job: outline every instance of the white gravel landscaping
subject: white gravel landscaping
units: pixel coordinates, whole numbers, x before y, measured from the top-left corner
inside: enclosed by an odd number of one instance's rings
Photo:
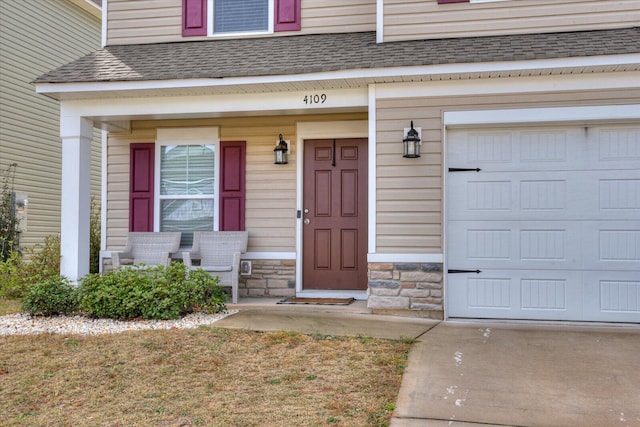
[[[216,314],[196,313],[190,314],[182,318],[174,320],[136,320],[124,321],[108,319],[95,319],[79,316],[33,317],[23,313],[0,316],[0,335],[20,335],[52,333],[57,334],[97,335],[111,333],[120,333],[126,331],[172,329],[189,329],[212,324],[230,315],[235,314],[239,310],[232,310]]]

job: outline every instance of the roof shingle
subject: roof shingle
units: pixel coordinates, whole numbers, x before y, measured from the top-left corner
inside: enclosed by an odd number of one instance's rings
[[[376,32],[309,35],[153,44],[108,46],[38,77],[34,83],[65,83],[249,77],[304,74],[317,72],[425,65],[529,60],[640,53],[640,28],[574,32],[406,41],[376,44]]]

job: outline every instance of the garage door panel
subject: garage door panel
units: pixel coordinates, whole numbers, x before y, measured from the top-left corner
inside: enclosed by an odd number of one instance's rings
[[[632,169],[637,167],[637,164],[640,159],[640,132],[638,126],[617,126],[615,127],[606,127],[588,128],[591,129],[587,136],[588,143],[592,148],[589,152],[590,167],[598,168],[617,168]]]
[[[449,268],[460,269],[494,268],[498,266],[522,269],[532,268],[561,269],[637,271],[640,265],[640,226],[627,221],[569,222],[552,221],[534,222],[503,221],[490,223],[478,221],[474,222],[469,221],[458,225],[452,223],[448,233],[449,237],[448,258]]]
[[[599,207],[602,214],[610,217],[623,214],[625,219],[636,219],[640,218],[640,171],[635,171],[629,172],[625,171],[626,173],[609,174],[605,177],[600,177],[597,183],[597,187],[599,196]]]
[[[601,271],[591,273],[585,276],[585,312],[590,313],[588,320],[603,321],[634,322],[638,322],[640,315],[640,275],[631,276],[619,271]]]
[[[500,318],[513,319],[598,321],[609,322],[638,322],[640,314],[640,279],[633,280],[626,274],[614,271],[590,272],[579,272],[539,271],[532,273],[524,271],[512,270],[493,271],[488,270],[478,274],[457,274],[449,276],[447,292],[447,309],[450,317]]]
[[[540,164],[545,164],[548,169],[566,169],[566,164],[572,164],[578,159],[583,163],[589,163],[588,151],[583,148],[585,144],[582,130],[573,128],[547,128],[549,129],[505,130],[499,130],[488,129],[455,133],[448,137],[449,147],[447,148],[449,167],[490,167],[494,170],[504,171],[540,170]]]
[[[583,224],[583,237],[580,243],[585,260],[584,270],[636,271],[640,277],[640,233],[640,221],[597,221]]]
[[[640,220],[640,169],[629,171],[584,171],[528,172],[499,173],[486,171],[478,172],[459,172],[449,173],[447,177],[447,185],[460,190],[448,194],[448,217],[453,220],[529,220],[534,219],[603,220],[607,219]]]
[[[461,269],[506,268],[524,269],[531,268],[562,269],[574,269],[585,268],[588,264],[596,261],[595,254],[590,258],[583,256],[571,256],[579,252],[585,238],[584,232],[585,226],[581,222],[551,221],[466,221],[462,222],[451,222],[448,231],[448,255],[449,268]]]
[[[446,303],[449,316],[528,319],[640,322],[640,126],[616,126],[460,130],[450,131],[447,136],[446,163],[448,168],[469,169],[446,173],[446,261],[448,270],[474,271],[479,270],[480,274],[446,274]]]
[[[479,274],[460,274],[450,275],[447,291],[449,317],[463,317],[529,319],[546,319],[551,318],[563,320],[575,319],[582,314],[582,289],[580,272],[540,271],[533,273],[520,270],[484,270]]]
[[[590,127],[558,127],[519,129],[488,129],[464,131],[458,131],[449,134],[447,151],[448,167],[490,167],[497,171],[512,171],[541,170],[540,165],[544,165],[544,170],[567,170],[567,168],[589,170],[612,169],[635,169],[640,158],[640,126],[605,127]]]

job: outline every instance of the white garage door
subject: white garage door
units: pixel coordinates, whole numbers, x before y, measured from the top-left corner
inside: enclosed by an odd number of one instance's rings
[[[640,125],[617,126],[509,128],[492,129],[452,130],[447,134],[446,217],[446,302],[449,317],[640,322]]]

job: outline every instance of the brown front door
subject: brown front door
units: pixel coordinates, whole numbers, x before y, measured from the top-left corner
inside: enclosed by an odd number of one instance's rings
[[[367,278],[367,139],[323,139],[304,141],[303,232],[303,288],[318,290],[367,290]]]

